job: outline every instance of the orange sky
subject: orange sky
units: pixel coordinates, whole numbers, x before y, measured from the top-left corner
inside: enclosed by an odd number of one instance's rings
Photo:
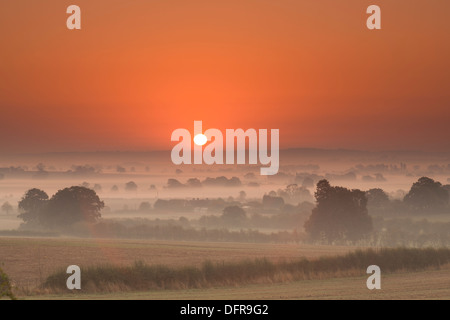
[[[171,149],[170,133],[177,128],[193,129],[193,120],[203,120],[204,128],[279,128],[281,147],[308,147],[377,150],[407,149],[445,151],[450,150],[450,1],[436,0],[371,0],[276,0],[156,0],[114,0],[28,1],[4,0],[0,3],[0,120],[0,153],[66,151]],[[366,7],[377,3],[382,9],[382,31],[370,31],[365,27]],[[80,5],[82,12],[82,30],[72,32],[66,28],[66,7],[71,4]]]

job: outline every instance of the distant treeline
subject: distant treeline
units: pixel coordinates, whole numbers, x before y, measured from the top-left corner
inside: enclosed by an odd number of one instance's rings
[[[307,241],[319,243],[361,243],[383,245],[446,245],[450,244],[450,227],[445,223],[413,222],[404,222],[404,226],[395,228],[396,219],[408,217],[426,217],[435,213],[450,216],[449,192],[450,185],[443,185],[439,182],[427,177],[422,177],[415,182],[402,200],[391,200],[382,189],[372,189],[364,191],[331,185],[325,178],[317,183],[315,194],[315,204],[299,201],[311,195],[305,187],[293,184],[264,195],[261,200],[253,199],[247,202],[245,192],[241,191],[238,199],[157,199],[152,208],[149,203],[140,206],[140,210],[172,213],[193,212],[199,209],[213,211],[215,215],[205,215],[198,219],[181,218],[177,223],[168,225],[143,223],[142,225],[125,226],[119,222],[109,222],[101,219],[101,211],[105,205],[94,190],[83,186],[74,186],[60,190],[50,197],[42,190],[36,189],[28,190],[18,204],[20,218],[24,220],[21,230],[37,230],[63,232],[102,237],[126,237],[184,240],[261,242],[276,241]],[[251,229],[287,229],[289,232],[268,235]],[[92,234],[83,234],[83,229],[75,230],[79,225],[92,224],[88,229]],[[246,229],[247,231],[229,231],[238,229]],[[380,216],[386,219],[380,221]]]
[[[197,178],[189,178],[185,184],[182,183],[176,179],[168,179],[167,186],[169,188],[195,187],[200,187],[204,186],[213,187],[238,187],[242,185],[241,181],[238,177],[234,177],[228,178],[224,176],[220,176],[215,178],[208,177],[202,181]]]
[[[365,193],[368,200],[368,206],[369,212],[373,215],[383,215],[392,217],[396,217],[407,214],[423,215],[436,214],[450,214],[450,185],[444,185],[439,182],[427,177],[421,177],[412,185],[410,190],[404,195],[403,199],[391,199],[386,192],[379,188],[370,189]]]
[[[204,228],[198,229],[175,224],[150,224],[140,223],[127,226],[123,223],[115,221],[103,221],[92,225],[78,224],[63,232],[67,234],[84,237],[115,238],[171,240],[205,241],[218,242],[248,242],[252,243],[265,242],[299,242],[306,239],[303,233],[283,231],[268,233],[263,233],[257,230],[247,229],[242,229],[237,231],[233,231],[225,228],[209,229]]]
[[[373,219],[374,229],[371,233],[356,241],[351,241],[347,239],[310,239],[304,231],[288,229],[284,231],[262,232],[257,229],[246,228],[236,229],[220,226],[201,227],[198,220],[189,220],[185,218],[165,220],[156,219],[154,220],[134,218],[136,219],[104,220],[91,225],[80,223],[73,225],[66,229],[52,232],[33,230],[11,230],[0,231],[1,236],[33,236],[52,237],[66,235],[81,237],[119,238],[136,239],[174,240],[228,242],[269,243],[298,243],[371,246],[388,247],[396,247],[400,246],[421,248],[428,247],[441,247],[450,246],[450,222],[431,222],[424,219],[418,221],[408,218],[387,218],[377,217]]]

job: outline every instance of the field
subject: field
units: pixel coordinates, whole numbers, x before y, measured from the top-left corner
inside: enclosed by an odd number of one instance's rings
[[[25,238],[3,237],[0,240],[0,256],[2,269],[8,274],[16,288],[32,288],[43,282],[47,276],[72,264],[76,264],[82,267],[104,265],[129,265],[139,260],[151,265],[161,264],[173,266],[199,266],[206,260],[218,262],[231,262],[264,257],[273,262],[289,261],[301,257],[312,259],[324,256],[344,255],[357,247],[299,245],[293,244],[260,244],[181,242],[160,241],[56,238]],[[66,294],[24,295],[25,290],[20,291],[19,298],[30,299],[203,299],[420,299],[450,299],[450,266],[446,265],[438,270],[434,269],[416,272],[399,272],[382,275],[382,291],[369,291],[366,286],[366,277],[351,277],[327,279],[320,279],[278,283],[263,283],[239,286],[230,286],[200,289],[178,290],[163,290],[143,292],[123,292],[104,294]]]
[[[199,266],[206,260],[226,262],[265,257],[270,260],[276,262],[300,257],[313,258],[343,254],[356,249],[354,247],[298,245],[294,244],[265,244],[221,243],[186,242],[143,240],[124,240],[57,238],[24,238],[0,237],[0,263],[2,268],[9,276],[16,286],[34,286],[42,282],[46,277],[54,272],[73,264],[83,267],[108,264],[119,265],[129,265],[138,260],[152,265],[159,264],[174,266]]]
[[[430,270],[418,272],[407,272],[382,275],[381,290],[368,290],[366,286],[367,277],[356,277],[300,281],[289,283],[261,284],[238,287],[185,290],[171,290],[147,292],[141,292],[121,294],[53,295],[34,297],[27,297],[31,299],[92,299],[106,300],[110,299],[129,300],[251,300],[314,300],[329,299],[368,300],[415,299],[450,300],[450,294],[450,265],[438,270]]]

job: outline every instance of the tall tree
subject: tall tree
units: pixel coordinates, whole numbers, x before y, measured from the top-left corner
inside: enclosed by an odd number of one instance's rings
[[[341,187],[332,187],[327,180],[322,180],[317,183],[317,188],[315,194],[316,202],[316,207],[313,208],[311,216],[305,224],[305,229],[312,239],[320,239],[324,237],[329,241],[340,239],[344,239],[355,240],[359,239],[372,230],[372,221],[367,209],[367,199],[365,193],[359,190],[351,190]]]
[[[420,213],[441,212],[448,206],[449,202],[449,194],[445,187],[439,182],[427,177],[421,177],[418,181],[413,184],[409,192],[405,195],[404,199],[404,203],[408,205],[412,211]]]
[[[223,209],[223,212],[221,217],[223,222],[224,222],[232,226],[237,226],[241,224],[246,218],[246,214],[245,210],[238,206],[234,205],[232,206],[228,206]]]
[[[42,222],[46,225],[51,226],[63,226],[72,224],[79,221],[94,222],[102,216],[100,212],[104,207],[104,202],[100,200],[100,199],[94,190],[79,186],[72,186],[72,187],[59,190],[49,201],[43,216],[45,218]]]
[[[390,201],[389,197],[382,189],[378,188],[374,188],[367,191],[366,192],[366,196],[368,200],[368,208],[371,213],[384,213],[389,210],[388,209],[390,206]]]
[[[20,213],[18,217],[24,220],[25,223],[40,223],[40,218],[43,211],[47,203],[49,198],[47,194],[43,191],[34,187],[33,189],[28,190],[18,203],[18,208]]]

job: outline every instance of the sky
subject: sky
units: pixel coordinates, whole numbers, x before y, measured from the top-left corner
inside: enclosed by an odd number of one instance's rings
[[[280,129],[280,148],[306,147],[334,149],[450,151],[450,113],[450,2],[441,0],[339,0],[213,0],[128,0],[65,1],[3,0],[0,4],[0,154],[81,151],[170,150],[174,144],[170,139],[172,131],[178,128],[193,130],[194,120],[202,120],[204,129]],[[372,3],[381,7],[382,30],[368,30],[366,9]],[[71,3],[81,7],[81,30],[68,30],[66,9]]]

